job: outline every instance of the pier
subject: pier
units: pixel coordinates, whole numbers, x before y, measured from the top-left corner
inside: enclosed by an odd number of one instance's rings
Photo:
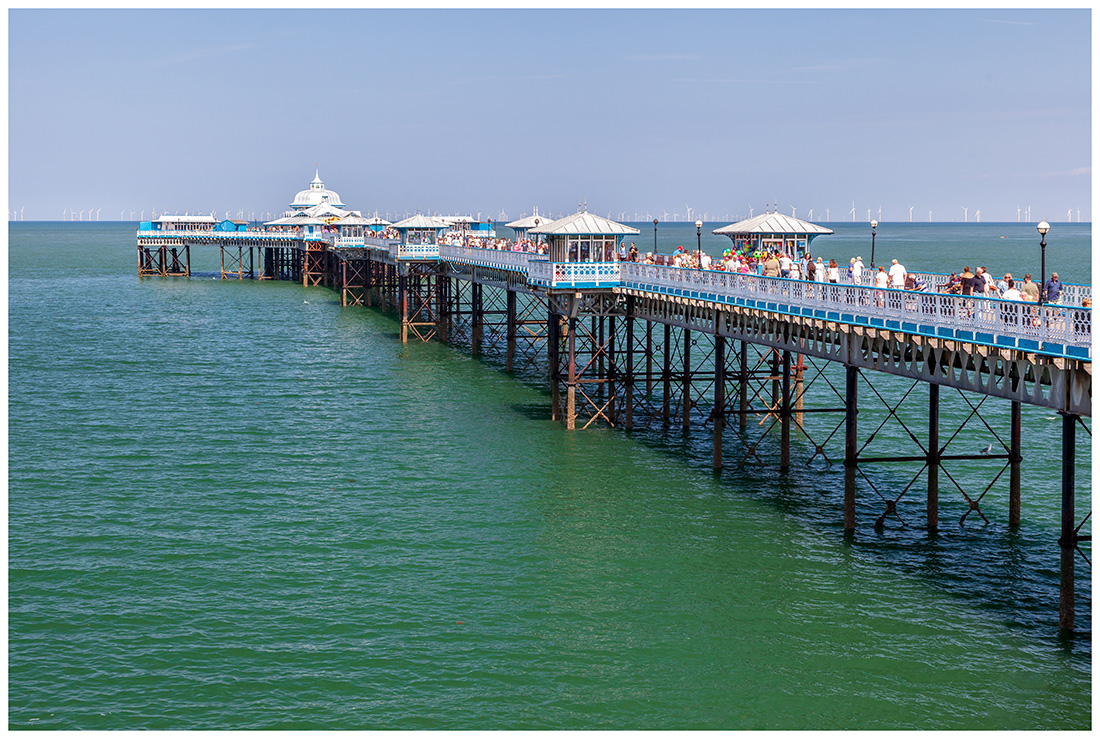
[[[933,534],[941,527],[939,493],[955,488],[965,500],[967,517],[988,521],[981,502],[995,483],[1008,477],[1007,524],[1020,527],[1021,463],[1024,452],[1023,404],[1050,409],[1061,417],[1060,627],[1073,632],[1075,569],[1089,516],[1076,510],[1076,434],[1090,434],[1091,402],[1091,310],[1078,304],[1092,293],[1085,285],[1070,289],[1076,304],[1042,304],[681,268],[608,259],[623,236],[637,231],[580,210],[575,215],[534,226],[528,234],[546,240],[545,252],[496,250],[448,242],[455,225],[421,215],[393,225],[399,237],[386,239],[361,226],[357,233],[310,224],[277,231],[146,228],[137,233],[139,276],[189,276],[191,249],[219,250],[222,279],[290,280],[335,290],[343,306],[377,307],[398,317],[400,341],[438,341],[467,346],[474,357],[490,349],[503,353],[507,371],[537,368],[550,382],[550,415],[572,431],[599,425],[629,430],[652,424],[708,429],[713,439],[712,466],[775,465],[781,472],[796,463],[844,464],[845,482],[840,518],[847,533],[857,530],[857,491],[869,485],[882,501],[875,529],[900,519],[900,498],[924,495],[923,525]],[[971,410],[963,425],[983,423],[982,404],[998,400],[1009,404],[1009,429],[990,429],[1000,446],[979,453],[950,446],[959,431],[940,427],[941,393],[957,394]],[[888,419],[902,423],[915,449],[875,451],[870,444],[880,429],[859,423],[867,404],[882,404]],[[878,489],[865,474],[868,465],[919,465],[912,482],[898,490]],[[985,490],[963,490],[949,473],[952,462],[987,462],[996,475]],[[886,401],[875,388],[875,378],[885,373],[912,383],[900,402]],[[792,436],[803,435],[815,451],[809,460],[792,460]],[[748,450],[741,459],[726,459],[724,437],[738,434]],[[917,407],[925,428],[904,424],[899,407]],[[828,434],[808,422],[814,414],[835,419]],[[843,372],[843,385],[826,389],[829,373]]]

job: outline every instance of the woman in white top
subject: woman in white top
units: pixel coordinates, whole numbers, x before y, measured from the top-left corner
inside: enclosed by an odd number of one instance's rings
[[[885,272],[884,268],[880,266],[875,276],[875,287],[881,289],[887,288],[889,280],[889,275]]]
[[[827,270],[827,278],[830,283],[839,283],[839,268],[835,260],[831,260]]]
[[[825,264],[823,262],[821,257],[816,259],[815,268],[815,279],[819,282],[825,282],[827,269]]]

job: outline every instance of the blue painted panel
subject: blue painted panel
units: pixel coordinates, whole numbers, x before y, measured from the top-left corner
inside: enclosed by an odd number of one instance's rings
[[[1078,347],[1069,346],[1065,347],[1065,356],[1084,359],[1089,359],[1091,355],[1091,350],[1087,347]]]
[[[956,335],[953,329],[941,327],[936,327],[936,335],[943,338],[956,338]],[[973,337],[968,337],[967,340],[969,340]],[[959,332],[960,335],[965,332]]]
[[[1019,349],[1029,351],[1038,351],[1040,344],[1037,340],[1025,339],[1019,339],[1017,345]]]
[[[1016,339],[1012,337],[1000,336],[996,336],[994,343],[999,346],[1014,347],[1016,346]]]
[[[917,332],[917,325],[914,323],[908,323],[903,321],[901,325],[901,330],[908,332],[913,333]]]
[[[871,317],[869,325],[882,328],[885,327],[885,323],[884,319],[877,318]]]
[[[839,312],[827,311],[826,314],[826,320],[837,321],[839,320]]]
[[[988,333],[975,332],[973,340],[979,343],[993,344],[993,335]]]

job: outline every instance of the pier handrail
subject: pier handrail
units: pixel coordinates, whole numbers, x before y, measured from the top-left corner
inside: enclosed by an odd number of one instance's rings
[[[237,232],[227,231],[223,232],[208,230],[139,230],[136,238],[160,238],[193,239],[198,238],[216,240],[278,239],[293,240],[301,240],[301,235],[296,232],[262,231],[253,231]]]
[[[498,269],[528,273],[530,259],[546,259],[544,255],[533,252],[500,250],[487,248],[443,244],[439,245],[439,257],[444,260]]]
[[[834,320],[1033,351],[1040,350],[1091,360],[1091,309],[1058,305],[1038,305],[1034,303],[987,298],[815,282],[706,270],[649,265],[627,262],[619,264],[623,286],[644,290],[737,304],[752,301],[754,307]]]

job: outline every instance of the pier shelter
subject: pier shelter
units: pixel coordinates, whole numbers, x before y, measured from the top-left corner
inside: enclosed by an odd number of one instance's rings
[[[438,246],[440,238],[449,225],[442,219],[418,214],[393,224],[392,228],[397,231],[399,236],[395,256],[401,258],[430,257],[434,258],[438,256]]]
[[[504,224],[508,227],[513,229],[517,240],[523,240],[529,238],[528,232],[540,225],[550,223],[553,219],[545,215],[540,215],[536,206],[532,215]]]
[[[533,235],[545,235],[548,245],[549,262],[553,263],[610,262],[617,261],[618,247],[623,236],[640,234],[639,230],[587,212],[586,208],[575,214],[531,228],[526,233]]]
[[[716,235],[723,235],[729,237],[737,249],[750,251],[782,252],[793,258],[798,258],[808,250],[810,243],[816,236],[835,233],[827,228],[776,212],[759,215],[712,231]]]

